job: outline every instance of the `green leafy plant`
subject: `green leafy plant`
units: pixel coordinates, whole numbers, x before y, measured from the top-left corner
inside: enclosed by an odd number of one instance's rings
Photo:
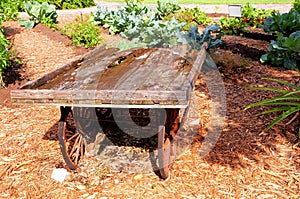
[[[120,7],[116,10],[109,10],[109,9],[105,7],[97,6],[97,10],[93,14],[93,16],[95,24],[97,24],[109,29],[110,34],[114,35],[125,31],[133,28],[136,26],[142,26],[146,23],[150,23],[153,20],[157,20],[157,19],[156,15],[150,15],[148,11],[148,8],[146,7],[141,3],[136,1],[133,4],[138,6],[133,6],[131,1],[126,1],[126,3],[122,6],[118,6]]]
[[[113,11],[109,9],[108,8],[103,6],[97,5],[96,11],[94,11],[91,15],[92,18],[93,16],[93,20],[95,24],[101,25],[105,25],[107,23],[109,16],[110,18],[110,13]]]
[[[170,47],[178,44],[178,38],[177,36],[180,29],[184,24],[185,23],[179,23],[176,19],[172,18],[171,21],[161,22],[163,21],[152,21],[148,24],[145,26],[137,26],[133,29],[129,29],[121,34],[123,36],[130,40],[131,40],[129,47]],[[123,41],[122,45],[124,46],[125,44]]]
[[[144,15],[144,14],[149,12],[150,11],[149,7],[145,4],[138,0],[125,0],[124,9],[127,13],[135,13],[136,15],[140,15],[140,14]]]
[[[44,2],[49,2],[47,3],[55,5],[57,9],[69,9],[84,8],[88,7],[95,6],[95,4],[93,0],[39,0],[37,1],[41,3]]]
[[[130,29],[136,26],[144,23],[143,16],[141,15],[136,15],[131,13],[125,14],[123,12],[119,11],[112,11],[109,16],[109,17],[105,19],[103,26],[105,28],[109,28],[109,31],[112,35],[120,33]]]
[[[24,4],[24,8],[27,13],[31,18],[29,20],[25,19],[21,19],[20,18],[19,23],[27,28],[31,29],[32,28],[37,24],[40,23],[42,23],[50,27],[56,23],[57,17],[58,16],[56,10],[55,5],[51,4],[49,4],[46,2],[40,3],[36,1],[32,2],[25,2]]]
[[[184,31],[179,33],[178,36],[178,41],[183,44],[189,44],[193,50],[194,49],[200,50],[200,49],[204,42],[207,44],[207,49],[216,48],[223,42],[220,39],[223,34],[218,34],[214,36],[210,33],[215,32],[217,32],[219,28],[220,27],[216,24],[212,24],[214,25],[206,26],[206,27],[203,31],[203,32],[201,35],[198,31],[198,27],[196,26],[191,26],[189,32]]]
[[[220,27],[220,32],[221,30],[224,34],[233,35],[239,35],[243,33],[245,28],[248,25],[242,22],[242,18],[227,18],[223,16],[220,19],[219,23],[218,23]]]
[[[85,8],[93,6],[95,6],[95,4],[94,0],[35,0],[40,3],[47,2],[48,4],[52,4],[56,6],[56,10],[57,9],[61,10],[68,9]],[[2,8],[6,8],[0,11],[0,13],[5,13],[3,14],[8,15],[8,13],[10,13],[14,15],[12,11],[20,12],[24,12],[24,0],[1,0],[0,5],[0,9]],[[13,20],[15,19],[14,17]]]
[[[272,9],[267,9],[269,10],[263,9],[255,8],[248,3],[242,7],[242,20],[244,24],[245,22],[248,26],[255,27],[259,27],[264,24],[265,19],[270,16],[277,13],[276,10]]]
[[[293,3],[293,5],[292,9],[295,10],[297,10],[300,14],[300,0],[295,0]]]
[[[296,31],[300,30],[300,13],[296,10],[291,9],[288,13],[284,13],[282,14],[278,13],[268,17],[266,19],[263,26],[264,31],[270,33],[276,32],[280,32],[285,36],[287,36]]]
[[[163,0],[158,0],[157,3],[157,8],[156,6],[157,12],[158,14],[160,19],[162,19],[167,16],[171,14],[173,14],[181,10],[181,8],[178,3],[177,1]]]
[[[0,21],[0,58],[0,87],[4,87],[3,77],[3,73],[6,68],[11,67],[12,63],[13,60],[19,63],[21,63],[20,62],[13,53],[9,52],[9,49],[11,45],[11,42],[5,38],[4,32],[2,26],[2,22]]]
[[[299,55],[300,51],[300,31],[297,31],[293,33],[288,37],[284,37],[282,33],[277,33],[278,36],[276,41],[272,40],[271,41],[270,45],[268,48],[268,53],[263,55],[262,56],[260,60],[263,63],[269,63],[276,66],[281,66],[282,64],[285,68],[290,69],[298,69],[299,71],[300,57]]]
[[[8,0],[2,0],[0,3],[0,20],[5,21],[12,20],[16,20],[19,14],[18,13],[19,9],[20,11],[23,3],[21,2],[14,1]]]
[[[288,82],[276,79],[267,79],[281,84],[282,84],[289,87],[293,89],[292,91],[276,88],[262,87],[264,88],[251,88],[253,89],[267,91],[272,91],[278,93],[279,95],[270,99],[263,100],[246,106],[246,109],[263,106],[270,106],[274,108],[262,112],[262,113],[259,114],[267,114],[272,113],[281,112],[281,115],[280,115],[275,119],[267,126],[266,130],[268,130],[289,116],[294,114],[300,111],[300,87],[294,84],[292,84]],[[300,134],[299,137],[300,139]]]
[[[82,16],[77,18],[72,22],[70,23],[65,25],[65,27],[60,31],[64,34],[71,38],[72,40],[73,45],[78,46],[84,46],[87,48],[96,46],[103,42],[103,39],[101,33],[101,28],[93,23],[88,17],[84,17]]]
[[[4,35],[1,32],[0,35],[0,58],[1,56],[0,63],[0,86],[3,87],[4,85],[2,75],[3,71],[8,67],[10,67],[11,63],[11,53],[9,53],[8,48],[8,47],[10,43],[9,41],[5,39]]]
[[[181,29],[187,31],[188,31],[190,27],[190,26],[201,25],[206,25],[212,22],[212,19],[207,17],[205,12],[201,11],[198,7],[193,7],[195,8],[185,8],[180,11],[176,13],[170,14],[162,19],[166,21],[170,20],[174,16],[176,20],[180,22],[184,22],[187,24]]]

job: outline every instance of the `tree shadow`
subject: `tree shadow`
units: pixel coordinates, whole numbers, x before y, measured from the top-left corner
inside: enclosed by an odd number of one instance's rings
[[[261,79],[265,74],[260,71],[265,70],[270,68],[261,68],[257,67],[256,69],[251,69],[249,74],[245,73],[236,75],[232,77],[223,78],[226,91],[226,96],[227,110],[225,123],[219,137],[214,138],[217,140],[212,149],[203,158],[208,164],[217,164],[234,168],[244,168],[253,166],[254,164],[269,170],[273,166],[271,161],[267,160],[266,157],[275,158],[274,154],[282,152],[279,146],[285,143],[289,145],[296,145],[299,141],[296,133],[299,128],[300,120],[295,120],[289,125],[284,125],[292,119],[292,116],[283,122],[282,125],[278,125],[266,132],[265,129],[269,123],[273,121],[279,114],[258,115],[263,111],[268,109],[265,107],[260,107],[244,110],[246,105],[262,100],[274,95],[271,91],[261,91],[247,89],[251,86],[256,85],[267,85],[272,87],[271,83]],[[207,135],[204,134],[209,131],[210,125],[205,125],[206,129],[201,130],[206,132],[196,136],[194,142],[193,151],[200,154]],[[296,164],[299,170],[299,160],[300,154],[298,154],[291,147],[287,147],[294,156],[286,157]],[[203,80],[196,88],[208,96],[210,95],[206,84]],[[273,74],[276,69],[271,68]],[[284,73],[288,74],[290,72],[286,71]],[[277,74],[283,72],[280,70]],[[285,78],[291,78],[289,75]],[[281,78],[284,75],[280,74]]]
[[[17,34],[19,34],[21,32],[21,28],[17,27],[15,27],[5,26],[5,23],[4,25],[4,33],[7,38],[12,41],[13,41],[13,37]]]
[[[13,84],[13,85],[18,84],[18,86],[20,86],[22,81],[26,79],[22,76],[21,68],[22,70],[22,64],[19,63],[14,60],[11,60],[11,67],[9,67],[5,68],[2,74],[3,78],[3,81],[6,86]]]

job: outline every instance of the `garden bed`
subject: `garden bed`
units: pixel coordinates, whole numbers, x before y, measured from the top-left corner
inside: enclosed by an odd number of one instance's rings
[[[199,153],[209,127],[211,99],[204,80],[200,77],[196,85],[196,92],[199,97],[199,107],[201,115],[200,129],[190,150],[171,165],[171,176],[167,181],[162,181],[151,171],[138,171],[109,167],[105,165],[102,157],[85,157],[80,164],[81,170],[72,173],[64,183],[59,183],[51,179],[51,173],[56,168],[65,167],[59,148],[57,137],[57,126],[60,114],[58,107],[13,105],[9,101],[9,90],[18,88],[21,84],[39,77],[57,68],[90,50],[72,46],[68,38],[41,25],[29,30],[19,26],[17,22],[8,22],[4,24],[7,35],[13,43],[18,56],[23,62],[23,66],[16,66],[10,73],[6,73],[7,88],[1,89],[0,120],[1,127],[0,132],[0,177],[2,184],[0,191],[0,197],[19,198],[23,197],[34,198],[40,197],[85,198],[115,197],[120,198],[200,198],[204,197],[211,198],[249,198],[253,197],[268,198],[299,198],[300,186],[300,152],[294,127],[300,121],[293,121],[291,125],[280,124],[268,132],[262,131],[275,115],[256,116],[260,109],[243,110],[247,104],[270,97],[274,93],[248,90],[249,86],[276,86],[277,84],[263,80],[264,77],[278,78],[295,83],[300,77],[297,72],[260,64],[258,60],[260,54],[268,48],[268,42],[239,36],[226,36],[223,40],[226,47],[219,49],[217,53],[211,55],[220,68],[225,87],[227,99],[227,117],[225,126],[213,150],[206,157],[200,157]],[[119,37],[106,36],[112,43],[118,41]],[[120,146],[122,150],[129,152],[137,149]],[[245,55],[252,59],[244,59]]]

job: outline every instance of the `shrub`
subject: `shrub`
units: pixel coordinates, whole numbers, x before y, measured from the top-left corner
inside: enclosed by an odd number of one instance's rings
[[[70,23],[65,25],[65,27],[61,30],[63,34],[64,34],[71,38],[72,40],[73,45],[78,46],[84,46],[87,48],[96,46],[103,42],[102,36],[101,33],[101,28],[96,25],[87,17],[83,18],[83,16],[77,18],[72,22]]]
[[[246,5],[242,7],[242,20],[245,24],[246,22],[248,26],[255,27],[259,27],[264,24],[265,19],[270,16],[277,13],[274,9],[270,9],[266,10],[267,9],[261,9],[255,8],[248,3]]]
[[[289,37],[284,37],[282,33],[277,33],[278,36],[276,41],[272,40],[269,47],[268,48],[268,53],[263,55],[260,60],[263,63],[269,63],[276,66],[281,66],[282,64],[285,68],[290,69],[296,69],[300,70],[300,55],[299,57],[300,49],[300,31],[297,31],[289,35]]]
[[[295,0],[293,3],[293,8],[291,9],[296,10],[300,13],[300,0]]]
[[[188,31],[190,27],[190,26],[201,25],[206,25],[212,22],[212,19],[207,17],[205,12],[201,11],[198,7],[193,7],[195,8],[185,8],[182,10],[178,12],[173,14],[169,14],[168,16],[164,17],[164,20],[167,21],[174,17],[175,17],[176,20],[180,22],[185,22],[186,24],[182,29],[186,31]]]
[[[296,10],[291,9],[288,13],[279,14],[281,13],[274,14],[271,16],[267,17],[263,26],[264,31],[269,33],[280,32],[285,36],[289,36],[292,33],[296,31],[300,30],[300,13]]]
[[[247,25],[248,24],[246,24],[242,22],[242,18],[227,18],[222,16],[218,24],[220,25],[220,31],[221,31],[225,34],[234,35],[238,35],[242,34],[244,30]]]

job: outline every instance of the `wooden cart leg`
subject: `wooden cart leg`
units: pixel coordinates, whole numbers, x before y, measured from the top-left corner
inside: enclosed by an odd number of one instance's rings
[[[68,128],[68,123],[73,121],[72,114],[72,112],[70,107],[61,107],[61,117],[59,122],[58,135],[60,148],[64,159],[67,165],[71,170],[75,170],[77,167],[79,160],[83,157],[84,153],[84,141],[83,137],[75,128],[71,129]]]
[[[167,117],[166,122],[165,120],[165,125],[160,125],[158,131],[158,163],[160,174],[162,179],[164,179],[168,178],[169,174],[169,165],[171,161],[171,157],[172,153],[171,148],[172,150],[172,141],[175,137],[178,130],[179,124],[179,109],[166,109]]]
[[[167,179],[169,175],[169,169],[171,150],[171,143],[169,138],[167,136],[166,138],[165,126],[161,125],[160,127],[159,125],[158,136],[158,161],[159,171],[162,179]]]

